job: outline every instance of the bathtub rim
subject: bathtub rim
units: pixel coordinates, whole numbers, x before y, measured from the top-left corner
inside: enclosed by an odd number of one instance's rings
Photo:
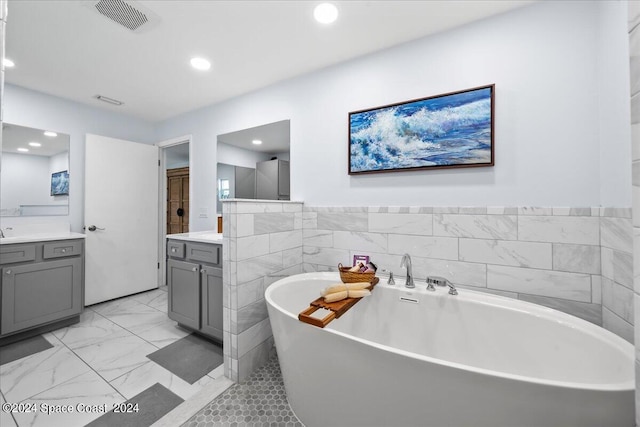
[[[608,345],[612,346],[628,357],[630,363],[635,366],[634,346],[622,338],[603,328],[578,317],[547,307],[521,300],[483,292],[466,289],[458,289],[459,295],[454,297],[486,305],[498,306],[504,309],[520,311],[536,317],[541,317],[554,322],[561,323],[575,329],[579,329]],[[477,374],[503,378],[509,380],[529,382],[549,386],[584,390],[605,391],[624,391],[635,390],[635,376],[629,381],[613,383],[583,383],[545,379],[481,368],[427,356],[381,344],[333,329],[330,324],[323,328],[307,325],[326,332],[357,341],[361,344],[400,355],[440,365],[472,372]],[[300,323],[305,323],[298,320],[297,315],[286,310],[274,301],[271,294],[281,287],[300,281],[324,280],[338,282],[340,278],[337,272],[313,272],[294,275],[283,278],[270,285],[265,292],[265,300],[267,304],[286,316]],[[400,292],[405,291],[426,296],[432,298],[452,298],[445,292],[426,292],[426,287],[417,287],[413,289],[406,289],[401,285],[392,286],[385,284],[382,275],[378,275],[380,282],[377,286],[381,286],[392,291]]]

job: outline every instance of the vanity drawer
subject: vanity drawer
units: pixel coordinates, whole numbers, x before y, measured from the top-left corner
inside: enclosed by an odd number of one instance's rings
[[[185,252],[185,246],[184,242],[170,241],[167,244],[167,255],[171,258],[184,258]]]
[[[194,261],[198,261],[210,264],[217,265],[221,265],[221,254],[220,245],[205,244],[191,243],[187,243],[186,246],[187,253],[186,254],[186,258]]]
[[[77,256],[82,254],[82,242],[80,241],[66,240],[68,241],[63,241],[44,243],[43,254],[43,258],[46,259],[66,257],[73,256]]]
[[[0,263],[3,264],[16,263],[21,262],[34,261],[36,257],[36,244],[13,244],[11,245],[4,245],[0,246]]]

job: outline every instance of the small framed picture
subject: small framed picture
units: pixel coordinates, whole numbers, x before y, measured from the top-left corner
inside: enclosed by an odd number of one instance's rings
[[[361,262],[362,263],[366,266],[369,262],[369,256],[363,255],[354,255],[353,260],[353,266],[354,266]]]

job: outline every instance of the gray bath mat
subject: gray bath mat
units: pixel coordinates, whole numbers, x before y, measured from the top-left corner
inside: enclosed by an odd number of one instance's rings
[[[223,354],[222,347],[195,335],[191,334],[147,356],[150,359],[184,380],[190,384],[194,383],[218,366],[223,363]]]
[[[160,384],[157,383],[130,399],[121,406],[124,408],[131,408],[131,412],[124,412],[118,413],[110,412],[103,415],[85,426],[88,427],[146,427],[150,426],[184,401],[184,400]],[[137,405],[137,412],[134,411]]]
[[[0,347],[0,365],[2,365],[31,355],[48,349],[54,347],[41,335],[36,336]]]

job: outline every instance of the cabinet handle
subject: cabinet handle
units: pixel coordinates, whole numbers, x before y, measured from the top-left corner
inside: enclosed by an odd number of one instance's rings
[[[62,253],[66,253],[66,249],[63,248],[61,251]]]
[[[176,252],[176,248],[172,248],[171,251],[171,252],[175,253]]]
[[[6,274],[8,275],[12,274],[12,270],[8,269],[10,270],[6,270]]]
[[[193,267],[192,270],[194,272],[198,272],[198,267]]]
[[[204,274],[205,272],[206,274],[206,270],[205,269],[201,269],[200,272]]]

